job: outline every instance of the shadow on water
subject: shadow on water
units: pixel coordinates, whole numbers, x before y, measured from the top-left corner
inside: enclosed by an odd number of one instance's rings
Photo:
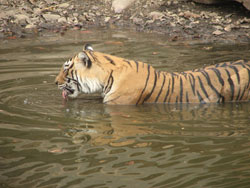
[[[128,58],[148,62],[158,69],[170,71],[180,71],[197,68],[206,65],[229,60],[250,59],[250,44],[234,45],[223,45],[197,44],[192,41],[180,43],[168,43],[163,36],[116,31],[91,31],[87,33],[74,32],[63,36],[50,36],[46,38],[26,39],[18,41],[1,41],[0,54],[0,187],[129,187],[249,187],[250,167],[250,103],[232,103],[203,105],[195,104],[183,105],[165,104],[134,106],[112,106],[104,105],[99,95],[83,95],[77,99],[67,101],[63,101],[60,92],[53,82],[63,62],[82,48],[84,42],[94,44],[95,49],[101,51]]]

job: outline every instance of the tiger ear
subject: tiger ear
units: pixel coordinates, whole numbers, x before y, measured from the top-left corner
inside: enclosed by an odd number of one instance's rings
[[[90,68],[92,64],[91,60],[89,58],[86,53],[82,52],[81,51],[78,55],[79,60],[82,62],[85,67]]]
[[[83,50],[87,50],[94,51],[92,46],[90,44],[86,44],[83,49]]]

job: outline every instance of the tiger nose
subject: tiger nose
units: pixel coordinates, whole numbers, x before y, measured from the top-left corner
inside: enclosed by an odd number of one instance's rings
[[[58,85],[58,81],[56,80],[55,79],[55,84]]]

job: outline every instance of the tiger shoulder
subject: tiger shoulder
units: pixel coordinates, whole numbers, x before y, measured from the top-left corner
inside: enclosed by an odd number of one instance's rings
[[[176,72],[169,72],[157,71],[150,65],[139,61],[129,60],[111,55],[95,51],[90,45],[86,45],[84,49],[76,55],[64,63],[55,81],[62,93],[63,98],[67,99],[68,97],[73,98],[77,97],[81,93],[85,93],[89,94],[93,93],[100,92],[103,98],[103,102],[107,104],[128,104],[137,105],[147,103],[217,103],[241,101],[250,101],[250,61],[244,60],[240,60],[232,62],[225,62],[193,70],[186,71],[178,73]]]

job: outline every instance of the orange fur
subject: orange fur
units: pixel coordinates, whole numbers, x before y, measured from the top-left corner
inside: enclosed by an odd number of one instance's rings
[[[134,104],[134,105],[146,103],[211,103],[233,101],[246,101],[250,100],[250,61],[238,60],[240,61],[222,63],[191,71],[187,71],[180,73],[172,73],[157,71],[151,66],[142,62],[131,61],[118,57],[90,50],[84,50],[72,59],[73,66],[68,70],[62,68],[56,79],[56,83],[64,89],[67,78],[71,78],[75,76],[75,80],[79,81],[81,88],[87,85],[85,90],[88,91],[89,87],[94,87],[99,88],[103,96],[103,102],[109,104]],[[69,83],[70,88],[74,83]]]

